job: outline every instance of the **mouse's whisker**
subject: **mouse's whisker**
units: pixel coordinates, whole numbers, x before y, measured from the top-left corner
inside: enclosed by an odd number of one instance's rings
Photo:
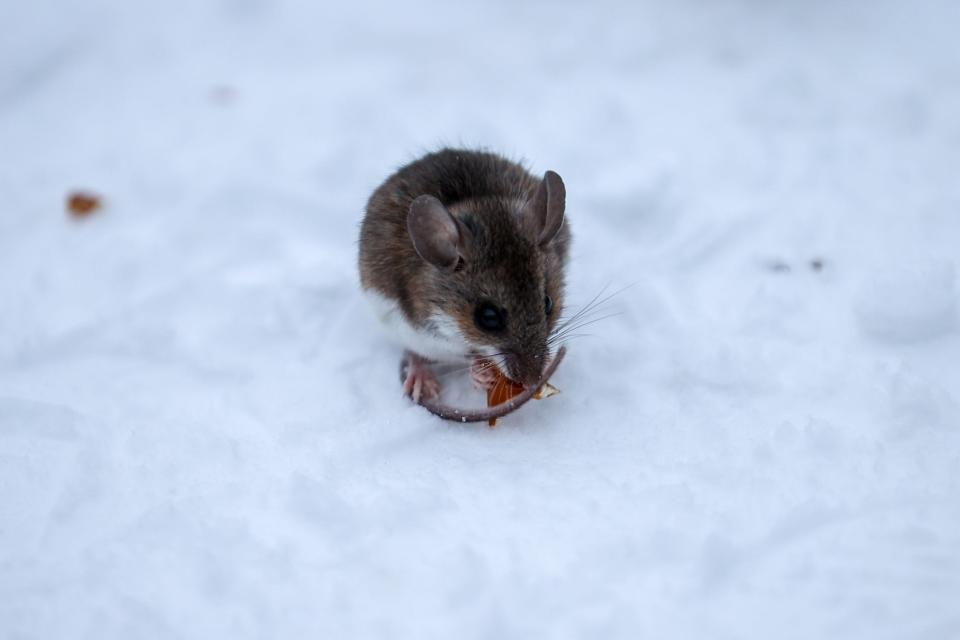
[[[631,285],[616,290],[607,294],[607,292],[610,287],[610,283],[606,283],[593,297],[590,301],[583,306],[583,309],[588,309],[597,305],[602,304],[609,300],[623,291]]]
[[[465,366],[456,366],[452,368],[448,368],[444,367],[443,370],[436,374],[438,377],[445,378],[456,375],[462,374],[471,370],[471,366],[469,365]]]
[[[631,283],[606,295],[603,295],[609,287],[609,284],[603,286],[599,292],[585,305],[570,317],[565,319],[557,325],[555,331],[559,331],[587,317],[591,314],[603,311],[603,306],[616,296],[633,287],[637,283]]]
[[[595,334],[587,333],[573,333],[563,337],[562,339],[558,340],[558,343],[561,344],[569,341],[575,338],[584,337],[593,337]]]
[[[594,334],[584,333],[577,333],[573,334],[567,335],[562,338],[551,343],[550,346],[558,348],[566,344],[575,338],[586,337],[594,337]]]
[[[553,332],[561,332],[584,321],[589,320],[599,314],[603,313],[607,310],[609,301],[617,292],[600,299],[596,299],[583,308],[578,312],[557,325]]]
[[[581,307],[579,309],[575,314],[567,318],[562,322],[558,324],[558,329],[563,327],[570,323],[575,321],[591,310],[599,302],[597,302],[609,285],[605,285],[591,300]]]
[[[559,340],[562,340],[578,330],[597,322],[621,315],[623,315],[623,312],[613,312],[594,318],[586,318],[561,330],[555,331],[548,339],[548,344],[553,344]]]
[[[444,378],[470,371],[477,367],[478,372],[482,373],[492,368],[496,367],[502,370],[505,360],[506,352],[497,352],[499,353],[486,354],[481,357],[486,361],[481,365],[477,366],[473,361],[463,365],[455,365],[451,368],[446,368],[437,374],[437,377]],[[495,359],[501,358],[499,362]]]
[[[606,285],[587,303],[580,308],[575,314],[564,320],[561,326],[567,325],[575,322],[592,313],[602,310],[604,306],[617,296],[635,285],[631,284],[604,295],[608,287]]]
[[[551,336],[562,335],[567,332],[574,331],[581,327],[613,317],[623,315],[624,312],[620,311],[605,313],[604,315],[596,317],[586,318],[559,331],[555,331]]]

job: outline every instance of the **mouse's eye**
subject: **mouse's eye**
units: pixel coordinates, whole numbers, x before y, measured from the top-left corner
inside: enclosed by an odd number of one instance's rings
[[[480,304],[476,307],[474,317],[476,325],[482,330],[489,332],[500,332],[505,328],[506,324],[503,312],[490,302],[485,302]]]
[[[552,298],[548,295],[546,295],[544,300],[545,310],[545,315],[549,317],[553,311],[553,302]]]

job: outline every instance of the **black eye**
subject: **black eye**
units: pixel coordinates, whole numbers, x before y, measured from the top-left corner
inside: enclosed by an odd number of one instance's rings
[[[489,332],[500,332],[505,328],[506,324],[503,312],[491,303],[485,302],[477,306],[475,310],[475,324],[482,330]]]
[[[553,302],[552,298],[548,295],[546,295],[544,300],[545,310],[545,315],[549,317],[553,311]]]

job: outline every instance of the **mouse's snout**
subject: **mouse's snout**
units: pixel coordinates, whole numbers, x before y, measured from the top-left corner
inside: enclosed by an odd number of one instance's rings
[[[545,354],[523,354],[512,352],[505,355],[505,362],[508,377],[521,384],[525,387],[531,387],[537,385],[540,381],[543,373],[548,363],[548,359]]]

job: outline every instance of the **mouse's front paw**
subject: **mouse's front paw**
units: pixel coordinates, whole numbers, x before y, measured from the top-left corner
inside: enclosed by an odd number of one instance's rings
[[[498,380],[498,369],[493,361],[482,357],[478,357],[473,360],[470,372],[472,381],[477,388],[485,391],[489,390],[495,386]]]
[[[418,405],[422,400],[435,400],[439,397],[440,387],[438,380],[430,369],[427,361],[413,352],[406,352],[404,368],[405,375],[403,385],[404,394],[410,397]]]

